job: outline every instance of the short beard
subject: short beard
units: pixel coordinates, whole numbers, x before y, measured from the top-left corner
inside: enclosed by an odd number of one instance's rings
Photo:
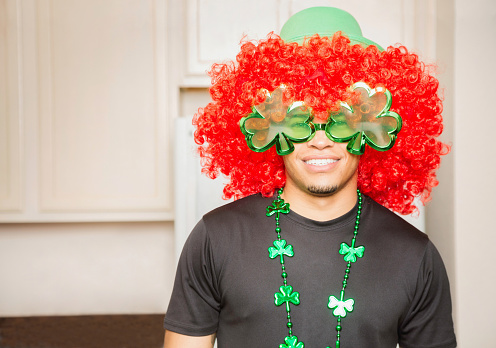
[[[317,195],[324,195],[328,196],[332,195],[337,192],[338,188],[337,186],[308,186],[307,188],[310,193]]]

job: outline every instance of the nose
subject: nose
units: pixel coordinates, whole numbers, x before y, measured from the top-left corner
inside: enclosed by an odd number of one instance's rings
[[[323,129],[321,130],[316,130],[314,137],[307,143],[308,146],[313,147],[319,149],[323,149],[327,147],[333,147],[335,143],[327,137],[324,130]]]

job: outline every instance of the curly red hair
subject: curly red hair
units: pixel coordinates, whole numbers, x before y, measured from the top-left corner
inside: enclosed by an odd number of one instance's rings
[[[432,188],[438,184],[435,173],[440,163],[440,156],[449,153],[449,147],[436,139],[442,132],[442,102],[438,95],[438,81],[416,55],[410,52],[404,47],[390,47],[381,53],[376,46],[351,45],[349,39],[338,32],[332,38],[315,36],[309,39],[302,45],[284,42],[280,37],[272,33],[265,39],[255,43],[245,42],[236,58],[236,63],[214,64],[209,74],[213,78],[210,93],[213,101],[195,115],[193,122],[196,127],[195,140],[198,145],[204,173],[213,178],[222,173],[231,179],[224,189],[224,198],[238,198],[256,193],[268,196],[285,184],[285,172],[282,158],[276,152],[274,147],[265,152],[259,153],[250,150],[240,129],[239,120],[251,112],[251,106],[263,102],[265,96],[259,92],[262,88],[272,91],[282,84],[286,85],[291,98],[302,101],[312,107],[316,118],[325,121],[330,110],[337,110],[338,102],[349,97],[349,88],[353,83],[363,81],[373,88],[380,85],[386,87],[392,94],[391,110],[402,116],[403,127],[393,148],[385,152],[380,152],[367,147],[360,159],[358,171],[358,187],[365,194],[386,207],[403,214],[409,214],[417,210],[412,200],[419,195],[424,203],[429,199]]]

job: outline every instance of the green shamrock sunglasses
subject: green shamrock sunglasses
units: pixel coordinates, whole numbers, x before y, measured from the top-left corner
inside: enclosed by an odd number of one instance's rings
[[[316,131],[323,130],[330,140],[341,143],[348,142],[347,149],[351,154],[362,155],[366,144],[379,151],[386,151],[394,145],[397,133],[401,130],[402,124],[401,118],[397,113],[389,111],[392,101],[391,93],[385,88],[379,87],[372,89],[366,84],[362,82],[358,82],[351,86],[352,91],[356,90],[358,94],[351,104],[340,102],[340,111],[330,112],[328,123],[312,123],[313,111],[301,101],[287,102],[283,100],[285,86],[281,85],[271,93],[264,89],[267,96],[264,102],[252,107],[252,112],[240,120],[240,128],[245,137],[248,147],[252,150],[258,152],[266,151],[275,144],[277,153],[281,155],[286,155],[294,151],[294,143],[306,142],[312,139]]]

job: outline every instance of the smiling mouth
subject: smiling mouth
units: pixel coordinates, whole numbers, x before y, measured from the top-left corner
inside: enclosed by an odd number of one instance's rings
[[[338,161],[337,159],[311,159],[304,162],[307,164],[317,166],[325,166]]]

